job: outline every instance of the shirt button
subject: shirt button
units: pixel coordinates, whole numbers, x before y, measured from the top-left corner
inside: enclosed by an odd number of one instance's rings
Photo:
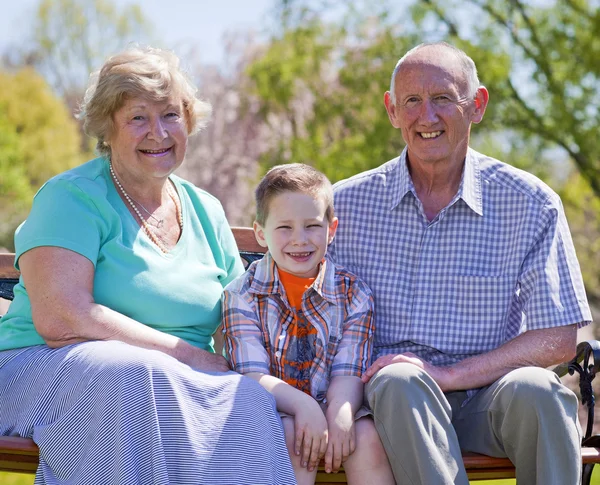
[[[281,353],[280,351],[276,351],[275,355],[277,358],[281,358]]]

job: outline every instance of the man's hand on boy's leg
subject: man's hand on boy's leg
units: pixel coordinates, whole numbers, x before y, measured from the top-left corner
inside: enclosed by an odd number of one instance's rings
[[[327,473],[338,472],[343,462],[355,451],[356,445],[356,435],[354,421],[354,416],[349,402],[347,405],[342,406],[334,413],[327,413],[327,418],[329,433],[329,440],[325,457],[325,469]]]
[[[296,455],[302,454],[301,462],[303,467],[307,467],[309,471],[314,470],[325,453],[327,449],[328,437],[328,428],[327,421],[319,404],[314,399],[310,398],[306,405],[301,406],[297,409],[294,417],[295,425],[295,451]]]

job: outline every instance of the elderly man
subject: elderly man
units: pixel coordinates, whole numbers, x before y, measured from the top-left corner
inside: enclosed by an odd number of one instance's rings
[[[580,472],[580,432],[577,420],[577,399],[547,367],[574,356],[577,328],[592,321],[579,267],[559,197],[538,178],[468,148],[471,125],[482,120],[490,94],[479,82],[475,64],[464,52],[446,43],[420,44],[401,58],[394,69],[390,89],[383,97],[391,124],[400,130],[407,146],[400,156],[375,169],[335,184],[335,208],[341,221],[332,252],[337,261],[366,280],[376,296],[376,335],[373,362],[363,379],[367,383],[365,393],[399,484],[469,484],[461,459],[461,450],[509,458],[516,466],[518,484],[578,485]]]

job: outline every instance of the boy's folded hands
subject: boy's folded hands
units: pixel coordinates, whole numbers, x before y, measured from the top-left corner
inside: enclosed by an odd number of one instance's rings
[[[328,436],[328,424],[324,414],[318,402],[306,394],[307,399],[303,400],[302,404],[297,407],[295,414],[295,439],[294,450],[296,455],[302,454],[301,463],[303,467],[307,467],[309,471],[315,470],[327,450]]]

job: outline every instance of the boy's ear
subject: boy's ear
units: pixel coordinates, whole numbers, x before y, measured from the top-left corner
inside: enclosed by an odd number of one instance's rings
[[[254,221],[253,226],[255,237],[257,241],[261,247],[267,248],[267,244],[264,232],[264,228],[256,221]]]
[[[338,223],[339,222],[337,217],[334,217],[330,223],[329,222],[329,227],[328,244],[331,244],[334,238],[336,231],[337,231]]]

